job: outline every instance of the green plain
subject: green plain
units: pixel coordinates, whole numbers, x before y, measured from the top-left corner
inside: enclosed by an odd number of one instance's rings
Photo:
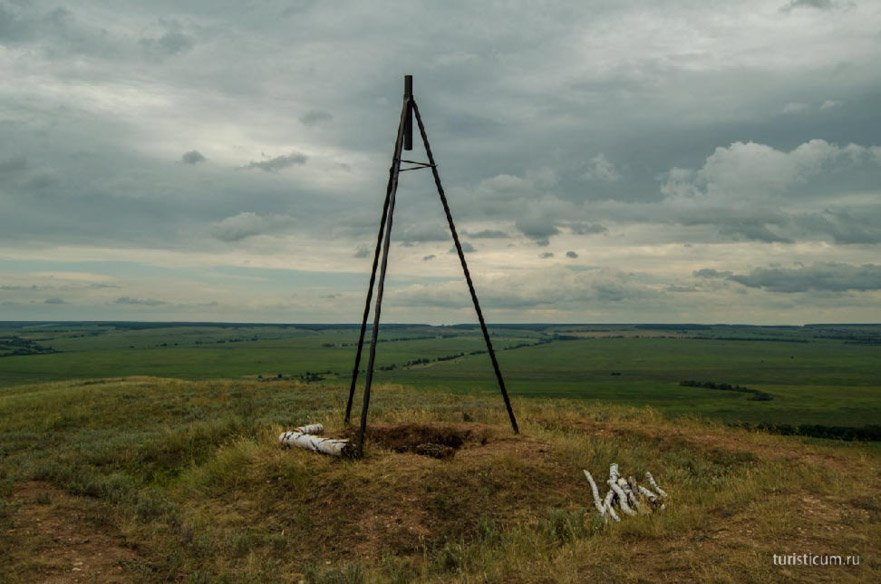
[[[507,325],[493,328],[493,340],[510,393],[516,397],[563,398],[633,405],[650,405],[669,415],[705,416],[731,422],[859,426],[881,422],[881,325],[834,325],[803,327],[762,327],[643,325]],[[0,356],[0,387],[49,381],[146,375],[190,379],[299,378],[308,372],[321,374],[321,385],[347,386],[351,376],[358,330],[355,326],[102,323],[0,323],[0,337],[25,339],[52,353]],[[496,382],[478,327],[432,327],[421,325],[395,325],[382,329],[377,354],[376,381],[455,393],[496,392]],[[679,386],[681,380],[711,381],[746,386],[772,394],[772,401],[753,401],[744,393]],[[430,362],[406,366],[408,362],[422,359]],[[366,367],[366,350],[361,368]]]

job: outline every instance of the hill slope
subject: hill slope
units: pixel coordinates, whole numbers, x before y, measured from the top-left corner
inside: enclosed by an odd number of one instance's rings
[[[696,420],[670,421],[649,409],[599,407],[564,401],[515,400],[524,434],[511,436],[500,401],[492,396],[455,396],[388,386],[376,387],[371,421],[377,429],[401,423],[412,429],[424,424],[466,437],[452,460],[438,460],[370,445],[366,459],[355,463],[277,447],[276,436],[284,426],[321,421],[339,435],[345,390],[285,382],[181,381],[149,377],[25,385],[0,391],[0,556],[0,581],[363,582],[580,582],[600,578],[629,582],[719,581],[724,582],[852,582],[881,580],[878,549],[881,538],[881,453],[877,446],[809,441],[742,431]],[[595,519],[582,467],[603,476],[613,460],[629,475],[651,470],[672,496],[666,511],[606,525]],[[859,554],[859,567],[775,567],[773,554]]]

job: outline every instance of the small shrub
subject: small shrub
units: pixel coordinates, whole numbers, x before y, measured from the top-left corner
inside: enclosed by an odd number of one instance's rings
[[[383,559],[382,564],[384,575],[390,584],[408,584],[415,581],[419,578],[420,573],[413,560],[407,558],[387,557]]]
[[[497,522],[490,519],[483,518],[478,522],[477,529],[478,538],[482,542],[491,545],[497,545],[501,542],[503,535],[503,531]]]
[[[465,562],[465,546],[460,543],[447,543],[433,554],[433,563],[438,571],[451,573],[459,571],[463,569]]]
[[[574,511],[570,511],[562,509],[553,509],[549,511],[546,517],[540,521],[539,528],[547,537],[560,543],[566,543],[592,535],[591,530],[587,525],[586,511],[582,508]]]

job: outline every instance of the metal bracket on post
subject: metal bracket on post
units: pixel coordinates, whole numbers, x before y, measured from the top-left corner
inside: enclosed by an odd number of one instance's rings
[[[349,425],[359,371],[370,308],[378,267],[379,273],[373,323],[360,422],[355,453],[356,458],[362,458],[366,431],[371,387],[374,373],[376,349],[378,340],[382,301],[387,268],[396,192],[400,173],[409,170],[431,169],[437,189],[460,261],[503,400],[514,432],[519,434],[519,429],[473,283],[448,203],[432,153],[425,128],[413,95],[412,75],[405,75],[403,105],[389,175],[386,197],[383,207],[366,301],[360,331],[345,417],[345,423]],[[428,160],[427,163],[401,159],[402,150],[412,150],[412,121],[415,116]],[[415,166],[401,169],[402,161]]]

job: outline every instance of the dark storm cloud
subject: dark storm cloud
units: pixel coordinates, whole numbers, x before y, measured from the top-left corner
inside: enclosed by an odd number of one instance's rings
[[[139,42],[144,49],[150,53],[160,57],[169,57],[190,51],[195,45],[194,39],[180,30],[180,25],[173,21],[169,23],[162,23],[170,29],[157,37],[149,37],[141,38]]]
[[[515,227],[522,233],[535,241],[539,245],[544,246],[549,244],[549,238],[554,235],[560,233],[553,219],[547,216],[535,215],[524,217],[520,217],[515,222]]]
[[[22,3],[2,3],[0,7],[0,40],[7,44],[30,41],[39,33],[48,34],[56,33],[63,29],[65,22],[70,18],[70,11],[63,8],[57,8],[48,12],[36,13],[26,4]]]
[[[488,229],[475,232],[463,232],[463,234],[474,239],[502,239],[510,237],[510,235],[504,231],[492,229]]]
[[[20,21],[18,15],[13,12],[10,7],[4,4],[0,4],[0,40],[7,43],[19,40],[26,35],[27,29]]]
[[[781,8],[782,11],[787,12],[800,8],[811,8],[819,10],[831,10],[839,6],[840,3],[829,0],[792,0]]]
[[[187,164],[194,165],[206,161],[206,157],[196,150],[192,150],[185,153],[181,156],[181,161]]]
[[[374,241],[401,99],[400,74],[415,73],[416,93],[459,230],[479,245],[488,270],[510,271],[537,263],[535,243],[579,250],[592,242],[590,264],[608,262],[627,270],[636,256],[653,257],[655,271],[681,270],[656,290],[688,276],[713,245],[725,252],[710,264],[721,272],[777,261],[784,253],[856,266],[867,263],[881,241],[881,152],[878,148],[881,44],[877,42],[878,3],[780,1],[768,10],[766,3],[630,3],[489,5],[416,2],[390,7],[366,3],[268,2],[98,2],[0,1],[0,40],[4,52],[0,104],[0,240],[11,258],[45,248],[157,252],[243,254],[235,261],[301,261],[350,262],[359,243]],[[393,237],[424,254],[443,255],[448,239],[443,223],[429,174],[403,175]],[[568,306],[600,301],[624,305],[648,290],[643,283],[612,278],[605,284],[591,281],[589,296],[546,294]],[[304,245],[278,246],[284,236],[314,244],[307,255]],[[747,287],[719,277],[727,294]]]
[[[860,266],[834,262],[826,262],[806,266],[784,267],[775,266],[755,268],[748,273],[740,274],[708,268],[697,270],[692,274],[696,277],[710,279],[720,279],[738,283],[749,288],[762,288],[773,292],[790,293],[815,291],[828,292],[863,291],[881,290],[881,265],[867,264]]]
[[[114,304],[123,305],[140,305],[152,307],[160,306],[166,304],[166,302],[160,300],[154,299],[125,296],[120,296],[114,302]]]
[[[7,43],[33,46],[38,52],[58,61],[64,60],[72,55],[81,55],[106,59],[114,59],[138,54],[138,44],[129,34],[122,34],[97,24],[89,18],[81,16],[78,6],[76,11],[71,9],[38,2],[15,2],[0,4],[0,41]],[[173,44],[175,40],[166,40]]]
[[[727,277],[727,279],[752,288],[762,288],[773,292],[792,293],[814,291],[842,292],[849,291],[866,291],[881,290],[881,265],[867,264],[858,266],[840,263],[824,263],[808,266],[801,266],[790,268],[774,267],[756,268],[747,274],[735,274]]]
[[[241,167],[243,169],[257,169],[266,172],[277,172],[286,168],[297,165],[304,165],[307,161],[307,156],[300,153],[290,153],[292,154],[279,156],[262,161],[253,161],[246,165]]]
[[[634,207],[611,214],[583,201],[619,201],[638,205],[663,201],[656,178],[674,168],[695,169],[678,184],[713,197],[708,181],[715,167],[702,169],[714,147],[743,139],[739,124],[760,128],[770,147],[783,152],[815,136],[792,143],[792,121],[774,118],[787,102],[805,101],[826,126],[811,126],[820,136],[844,126],[871,133],[871,115],[864,123],[853,117],[870,109],[870,102],[853,97],[878,77],[863,73],[859,59],[837,77],[835,94],[788,98],[766,110],[779,94],[801,91],[808,78],[792,78],[792,87],[744,82],[742,75],[762,74],[748,62],[736,77],[715,65],[711,54],[663,59],[634,45],[619,55],[599,43],[589,55],[605,55],[613,65],[600,71],[570,58],[557,69],[545,66],[582,45],[593,26],[615,21],[630,8],[583,11],[560,5],[542,9],[527,7],[492,15],[494,27],[473,29],[481,21],[474,9],[460,6],[432,7],[418,4],[398,13],[352,6],[353,19],[384,27],[427,10],[434,16],[428,28],[411,38],[445,38],[443,46],[414,44],[414,61],[427,64],[417,72],[417,93],[448,188],[473,192],[470,197],[453,201],[455,215],[467,232],[468,221],[490,219],[517,225],[517,231],[543,245],[568,226],[574,234],[597,234],[608,228],[608,218],[652,224],[671,222],[694,226],[724,223],[726,215],[705,201],[642,216]],[[379,179],[355,201],[350,186],[324,188],[309,227],[326,232],[323,217],[335,216],[334,230],[360,232],[347,216],[330,212],[333,196],[348,197],[351,206],[382,190],[384,160],[395,121],[399,78],[387,71],[398,55],[393,43],[381,42],[361,28],[314,31],[311,24],[340,9],[305,4],[295,16],[279,18],[279,8],[268,5],[244,12],[229,2],[214,6],[161,3],[153,9],[107,11],[87,3],[60,12],[46,2],[1,4],[0,31],[52,51],[54,61],[44,70],[107,91],[77,96],[76,107],[32,110],[44,97],[19,106],[32,149],[38,148],[36,121],[50,114],[62,134],[47,158],[51,168],[78,146],[96,144],[89,156],[102,161],[89,169],[96,174],[114,166],[111,154],[138,125],[119,127],[117,112],[82,109],[90,104],[112,105],[122,99],[126,76],[145,44],[173,59],[164,64],[148,63],[139,79],[153,79],[153,86],[138,87],[131,97],[170,100],[160,119],[181,115],[204,128],[239,128],[238,135],[291,140],[284,120],[300,119],[310,140],[331,149],[350,149],[353,154],[343,163],[334,155],[328,164],[348,164],[359,181],[369,174]],[[733,222],[718,231],[729,240],[796,241],[813,233],[787,213],[779,220]],[[872,240],[871,228],[849,229],[857,214],[825,217],[827,238],[843,243],[851,232],[859,242]],[[245,168],[275,173],[307,162],[297,151],[261,161],[254,152]],[[281,54],[285,46],[293,52],[318,41],[327,49],[295,64]],[[67,67],[85,47],[104,59],[81,71]],[[192,207],[179,221],[204,222],[207,215]],[[379,169],[351,166],[350,158],[377,159]],[[34,190],[54,179],[48,172],[28,178]],[[710,91],[742,101],[735,110],[716,100]],[[309,158],[310,172],[324,172],[320,154]],[[853,185],[852,174],[835,178],[835,188]],[[681,6],[676,9],[701,21],[703,11]],[[705,111],[699,124],[679,111]],[[240,148],[233,138],[222,138],[217,147]],[[245,188],[225,196],[249,198],[253,189]],[[231,34],[221,34],[217,24],[234,23]],[[755,42],[750,35],[737,32],[737,43]],[[810,67],[813,72],[825,67],[819,58]],[[138,160],[128,160],[122,168],[138,168]],[[778,212],[762,204],[756,214]],[[845,105],[821,110],[826,101]],[[829,116],[850,116],[846,125]],[[284,63],[292,68],[283,75],[276,72]],[[763,89],[743,94],[746,85]],[[205,187],[178,183],[187,190]],[[555,41],[531,44],[529,38]],[[708,58],[696,71],[691,65]],[[212,162],[222,163],[212,150]],[[132,221],[126,212],[119,221]]]
[[[726,271],[719,271],[715,269],[709,268],[704,268],[694,271],[693,274],[695,277],[704,278],[728,278],[732,276],[734,272]]]
[[[27,158],[23,156],[16,156],[4,160],[0,160],[0,174],[7,175],[14,175],[20,173],[28,168]]]
[[[851,209],[844,208],[828,209],[814,213],[796,213],[792,215],[791,224],[796,239],[807,239],[815,237],[819,234],[825,236],[833,242],[844,245],[875,244],[881,243],[881,205],[874,205],[861,208],[855,206]]]

